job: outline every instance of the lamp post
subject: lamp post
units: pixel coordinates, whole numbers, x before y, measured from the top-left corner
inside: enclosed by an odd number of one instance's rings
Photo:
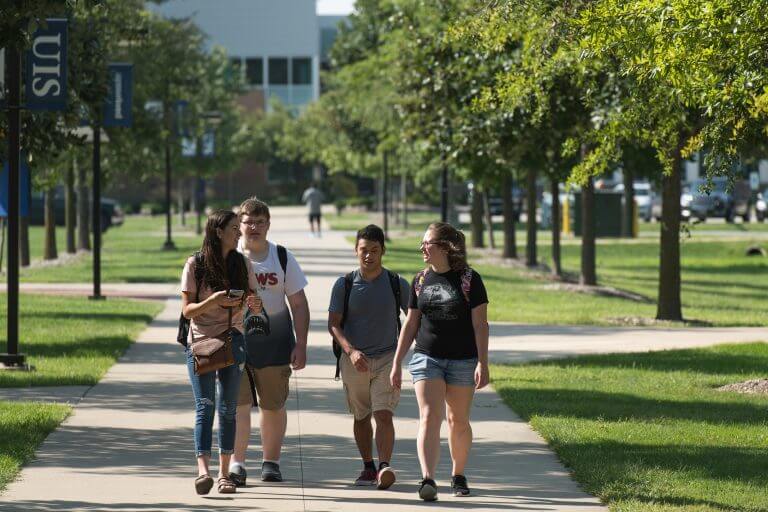
[[[210,154],[206,154],[206,149],[203,143],[203,137],[199,137],[196,150],[196,154],[198,158],[196,169],[195,197],[196,215],[196,234],[202,234],[202,206],[204,197],[204,189],[202,185],[201,169],[202,165],[201,158],[213,157],[215,153],[215,146],[210,148]],[[201,117],[205,120],[206,126],[210,126],[213,131],[212,134],[215,136],[215,128],[221,124],[222,116],[219,111],[210,111],[203,113]],[[211,143],[215,145],[215,138]]]

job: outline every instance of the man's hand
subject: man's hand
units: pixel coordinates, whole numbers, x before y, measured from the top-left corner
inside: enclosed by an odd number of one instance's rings
[[[358,372],[367,372],[369,369],[368,362],[365,356],[361,351],[353,349],[350,353],[349,356],[352,363]]]
[[[297,345],[294,348],[291,353],[291,366],[293,370],[299,370],[303,369],[306,365],[306,347]]]

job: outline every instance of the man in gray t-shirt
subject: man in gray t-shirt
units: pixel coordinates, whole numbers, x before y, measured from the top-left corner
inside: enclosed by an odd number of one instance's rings
[[[379,489],[386,489],[394,483],[396,476],[389,464],[394,444],[393,413],[399,401],[399,390],[392,386],[389,378],[398,336],[398,318],[401,311],[406,312],[409,286],[406,280],[382,267],[382,259],[385,249],[384,233],[378,226],[370,225],[358,231],[355,249],[360,268],[351,273],[351,285],[346,316],[343,321],[346,277],[339,278],[333,287],[329,311],[328,329],[342,349],[340,369],[350,411],[354,416],[354,436],[365,467],[355,482],[356,486],[377,485]],[[370,417],[375,419],[379,467],[373,462],[373,430]],[[400,311],[396,306],[398,292],[400,300]]]
[[[313,182],[310,187],[303,192],[302,201],[307,205],[310,225],[312,235],[321,236],[321,226],[320,228],[322,202],[324,198],[322,191],[318,187],[317,183]],[[317,231],[315,231],[315,222],[317,225]]]

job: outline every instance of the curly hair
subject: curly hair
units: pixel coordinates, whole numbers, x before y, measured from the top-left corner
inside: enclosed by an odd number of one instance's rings
[[[437,243],[447,251],[448,260],[451,270],[458,271],[462,271],[468,267],[465,235],[449,223],[436,222],[429,225],[427,230],[432,232]]]

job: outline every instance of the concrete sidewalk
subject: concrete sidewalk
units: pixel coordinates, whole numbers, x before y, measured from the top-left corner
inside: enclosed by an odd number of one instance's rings
[[[496,393],[488,389],[476,395],[473,412],[474,444],[467,474],[475,495],[461,499],[449,496],[447,487],[450,471],[447,444],[444,440],[438,480],[442,492],[438,504],[424,505],[416,499],[419,470],[415,447],[418,413],[412,386],[406,382],[396,420],[397,442],[393,464],[398,472],[398,483],[388,492],[350,487],[361,466],[352,435],[352,420],[347,411],[341,384],[332,380],[334,364],[325,327],[330,289],[335,279],[355,266],[352,249],[341,233],[328,233],[318,239],[307,236],[304,209],[275,209],[271,239],[292,248],[309,278],[308,294],[312,317],[308,367],[292,380],[287,438],[281,464],[286,481],[281,484],[263,484],[257,479],[258,435],[254,435],[251,454],[249,487],[232,497],[211,493],[207,498],[194,495],[193,480],[196,474],[192,443],[193,403],[182,351],[174,341],[180,303],[176,297],[166,299],[164,310],[99,384],[86,391],[70,418],[41,445],[36,458],[0,498],[0,509],[26,511],[81,510],[118,511],[175,510],[289,510],[293,511],[382,510],[410,510],[419,505],[442,509],[568,511],[604,510],[599,501],[580,490],[543,440],[505,406]],[[596,351],[638,350],[729,341],[768,339],[766,329],[702,330],[599,329],[588,327],[543,327],[496,324],[492,327],[491,356],[493,361],[517,361]],[[114,293],[148,295],[148,288],[129,289],[117,284]],[[156,297],[174,293],[175,285],[151,291]]]

